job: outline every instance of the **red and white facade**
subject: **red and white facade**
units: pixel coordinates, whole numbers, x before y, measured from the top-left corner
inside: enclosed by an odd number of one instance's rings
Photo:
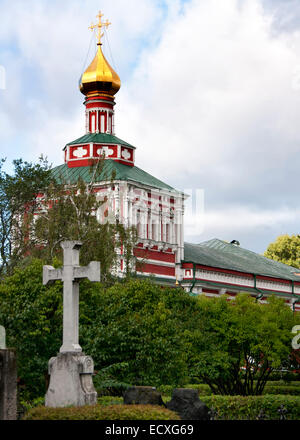
[[[146,186],[135,182],[114,180],[113,185],[103,182],[96,184],[94,189],[97,194],[99,200],[106,200],[96,214],[99,222],[113,222],[117,219],[127,227],[136,226],[138,235],[138,242],[133,252],[135,259],[135,267],[131,267],[139,275],[155,275],[162,281],[175,284],[176,278],[180,278],[180,263],[184,256],[183,229],[183,207],[184,201],[183,196],[179,193]],[[116,272],[116,276],[123,277],[125,273],[124,251],[121,246],[119,250],[119,262]]]
[[[86,132],[93,133],[105,133],[114,135],[114,106],[115,104],[113,96],[102,95],[98,95],[92,96],[87,97],[84,103],[86,107]]]
[[[194,294],[203,294],[209,297],[217,297],[225,294],[229,300],[234,298],[240,292],[248,292],[255,297],[262,303],[266,303],[269,296],[275,294],[285,299],[286,304],[296,311],[300,311],[300,276],[298,281],[294,281],[285,279],[253,274],[231,270],[224,269],[192,263],[182,263],[181,270],[181,285],[185,290]]]

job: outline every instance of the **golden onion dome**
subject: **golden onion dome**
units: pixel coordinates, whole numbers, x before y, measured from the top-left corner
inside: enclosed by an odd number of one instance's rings
[[[115,95],[121,87],[121,82],[119,77],[110,65],[104,56],[101,48],[101,44],[98,43],[98,49],[95,57],[90,65],[83,74],[80,79],[79,87],[81,92],[85,95],[94,92],[102,92],[106,93],[110,95]]]

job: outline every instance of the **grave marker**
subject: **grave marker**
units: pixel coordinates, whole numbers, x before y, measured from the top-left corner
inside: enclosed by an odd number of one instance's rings
[[[64,253],[64,266],[60,269],[55,269],[51,266],[43,266],[43,284],[45,285],[56,280],[62,280],[63,284],[63,343],[57,356],[50,359],[48,366],[50,377],[50,382],[48,390],[45,397],[45,405],[51,407],[80,406],[90,404],[92,405],[97,403],[97,393],[94,388],[92,380],[92,376],[94,369],[93,359],[89,356],[85,356],[79,344],[79,279],[86,278],[93,282],[100,281],[100,262],[91,262],[88,266],[82,267],[79,266],[79,251],[82,243],[78,241],[66,241],[61,243]]]
[[[15,349],[6,348],[6,332],[4,327],[0,325],[0,420],[17,420],[17,372],[16,353]]]
[[[6,332],[4,327],[0,325],[0,349],[6,349]]]

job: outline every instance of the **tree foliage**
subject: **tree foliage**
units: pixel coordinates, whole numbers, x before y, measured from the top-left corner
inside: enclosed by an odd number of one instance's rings
[[[39,192],[45,190],[50,182],[50,167],[46,159],[45,160],[42,156],[37,164],[28,163],[20,159],[13,161],[14,171],[13,176],[2,170],[5,163],[4,158],[0,162],[0,277],[14,267],[14,266],[28,251],[28,221],[37,207],[37,203]]]
[[[52,182],[44,193],[39,209],[36,221],[32,222],[31,246],[35,255],[47,261],[51,261],[54,255],[62,260],[62,250],[59,244],[65,240],[78,240],[82,242],[81,255],[81,264],[86,264],[93,260],[101,261],[101,281],[110,282],[114,279],[113,274],[119,263],[118,253],[121,248],[123,249],[126,274],[130,276],[133,257],[132,250],[137,240],[136,227],[126,227],[120,223],[111,208],[108,216],[108,197],[98,198],[94,185],[103,168],[104,158],[102,158],[89,167],[90,175],[89,183],[79,178],[75,183],[69,184],[62,175],[58,182]],[[107,176],[108,184],[107,189],[114,186],[113,182],[114,176]]]
[[[94,186],[103,169],[104,160],[103,156],[89,167],[90,179],[86,182],[79,178],[76,182],[71,183],[61,176],[55,181],[52,176],[51,169],[46,159],[41,158],[39,163],[35,164],[24,162],[21,159],[14,161],[14,175],[12,176],[4,172],[2,168],[5,161],[0,162],[0,276],[13,269],[16,264],[24,264],[33,257],[41,258],[46,263],[50,263],[54,257],[62,262],[62,250],[60,244],[63,240],[78,240],[82,242],[81,257],[82,265],[94,260],[101,261],[102,280],[110,283],[115,279],[112,275],[113,269],[117,267],[119,251],[122,247],[126,276],[129,277],[134,268],[133,259],[133,248],[137,240],[136,227],[126,227],[118,221],[111,208],[107,219],[107,197],[102,199],[98,197]],[[106,176],[108,188],[113,186],[114,176]],[[101,208],[104,219],[100,219]]]
[[[132,280],[106,288],[101,283],[91,283],[84,279],[80,284],[80,344],[85,352],[93,357],[96,371],[100,371],[112,365],[121,363],[122,368],[118,368],[113,373],[117,381],[132,384],[142,384],[154,386],[166,383],[181,385],[185,383],[188,374],[187,349],[183,336],[185,327],[189,327],[189,322],[196,310],[197,302],[181,289],[164,289],[150,282]],[[12,276],[5,278],[0,284],[0,323],[6,327],[8,345],[16,347],[18,359],[18,372],[20,379],[20,384],[31,398],[43,396],[46,392],[48,359],[57,354],[62,344],[62,283],[58,281],[49,286],[42,286],[42,261],[36,259],[24,268],[17,268]]]
[[[181,289],[163,288],[149,281],[130,280],[126,283],[118,283],[97,295],[98,302],[94,301],[93,313],[85,305],[86,319],[81,321],[82,344],[93,358],[98,368],[103,368],[112,364],[122,362],[127,364],[127,368],[122,368],[118,373],[118,380],[137,385],[157,386],[164,384],[182,385],[186,382],[188,375],[188,353],[183,334],[189,326],[197,307],[197,302]]]
[[[265,257],[281,262],[300,269],[300,235],[291,235],[282,235],[277,238],[274,242],[270,244],[264,254]]]
[[[163,288],[152,282],[131,279],[108,287],[100,283],[91,283],[87,280],[80,281],[80,337],[79,342],[85,352],[93,357],[96,371],[111,383],[157,386],[165,385],[180,386],[189,383],[191,375],[210,386],[214,393],[227,394],[262,394],[265,383],[273,370],[279,368],[291,353],[292,327],[300,322],[300,316],[294,313],[278,298],[271,298],[268,305],[257,303],[245,294],[238,297],[232,303],[223,298],[212,298],[192,297],[181,288]],[[42,260],[35,259],[25,267],[16,268],[13,275],[5,277],[0,284],[0,323],[7,328],[7,346],[14,346],[17,350],[20,385],[30,398],[44,396],[47,385],[47,368],[49,359],[57,354],[62,344],[62,283],[58,281],[49,286],[42,286]]]
[[[246,294],[239,294],[231,303],[224,298],[209,299],[205,298],[199,299],[200,311],[202,318],[202,327],[193,336],[193,343],[200,349],[195,354],[193,374],[209,385],[214,393],[226,395],[257,395],[261,394],[267,381],[274,369],[279,369],[288,360],[292,350],[291,343],[291,330],[296,322],[300,322],[300,316],[295,314],[287,307],[282,299],[274,296],[270,297],[267,304],[259,304],[250,296]]]
[[[20,389],[26,392],[28,397],[39,397],[44,394],[47,372],[48,359],[57,353],[61,341],[62,323],[62,285],[60,281],[50,286],[42,286],[42,272],[43,262],[39,260],[34,260],[24,268],[15,268],[13,275],[5,277],[0,284],[0,323],[6,328],[7,340],[7,346],[16,348],[17,352],[18,372]]]

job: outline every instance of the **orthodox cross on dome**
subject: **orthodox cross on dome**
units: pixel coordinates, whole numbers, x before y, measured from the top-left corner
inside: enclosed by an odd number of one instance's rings
[[[92,25],[88,28],[92,30],[92,31],[97,28],[98,28],[97,35],[98,43],[96,44],[101,45],[102,45],[101,40],[104,34],[103,32],[102,34],[102,28],[107,27],[112,24],[107,20],[105,21],[107,22],[102,23],[102,17],[105,15],[100,12],[97,16],[97,17],[99,20],[98,24],[94,25],[92,22]]]

